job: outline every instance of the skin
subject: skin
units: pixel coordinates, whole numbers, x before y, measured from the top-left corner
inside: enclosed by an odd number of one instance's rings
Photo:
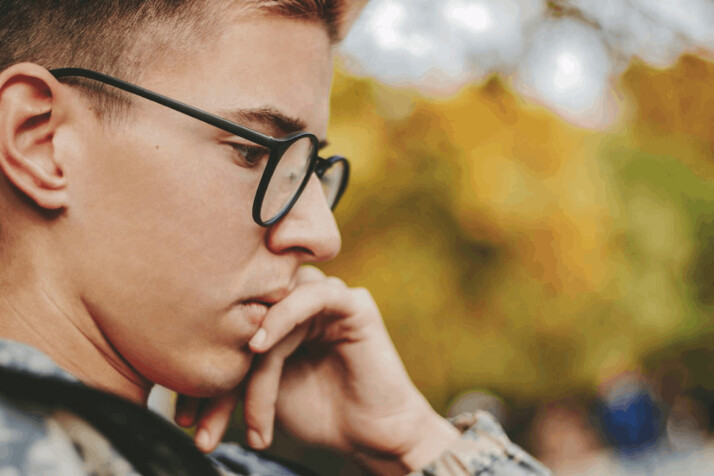
[[[192,398],[184,398],[176,420],[186,425],[198,422],[197,443],[206,452],[217,446],[237,401],[243,397],[251,447],[268,447],[276,420],[301,440],[355,453],[377,473],[398,474],[421,466],[437,456],[457,435],[456,430],[434,412],[409,379],[385,329],[380,314],[369,293],[325,276],[306,264],[332,259],[340,249],[340,235],[315,176],[296,205],[282,221],[266,229],[252,222],[251,207],[259,173],[242,165],[231,144],[243,141],[174,111],[137,99],[127,120],[102,124],[76,89],[56,81],[45,69],[33,64],[18,64],[0,73],[0,229],[3,233],[0,257],[6,265],[0,272],[0,336],[34,345],[84,382],[143,405],[154,382]],[[194,55],[173,55],[151,65],[141,77],[140,85],[200,108],[215,112],[269,107],[304,122],[307,130],[325,139],[332,62],[330,42],[321,24],[280,18],[230,18],[211,44]],[[243,124],[274,136],[282,132],[264,122]],[[196,415],[199,399],[204,402],[202,414]]]

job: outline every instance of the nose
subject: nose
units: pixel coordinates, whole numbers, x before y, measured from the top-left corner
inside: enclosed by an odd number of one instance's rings
[[[297,253],[302,262],[315,262],[326,261],[333,258],[338,254],[341,247],[341,237],[333,214],[328,205],[318,177],[313,174],[302,194],[289,213],[278,222],[270,227],[266,236],[267,246],[273,253],[280,254],[290,252]]]

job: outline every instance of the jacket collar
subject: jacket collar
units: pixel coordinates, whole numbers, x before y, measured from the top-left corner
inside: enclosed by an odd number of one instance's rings
[[[23,372],[30,374],[52,377],[67,381],[78,382],[78,379],[61,368],[52,360],[46,355],[39,350],[26,344],[10,340],[0,339],[0,367]]]

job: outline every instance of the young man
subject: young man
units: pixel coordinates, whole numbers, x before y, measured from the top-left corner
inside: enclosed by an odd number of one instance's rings
[[[135,0],[0,2],[0,261],[0,474],[275,474],[296,474],[255,452],[224,444],[205,457],[185,435],[144,408],[150,388],[157,383],[186,396],[176,418],[181,425],[199,424],[195,444],[207,454],[216,448],[238,399],[243,400],[249,446],[259,450],[269,446],[276,420],[298,439],[352,453],[377,474],[475,474],[486,471],[508,474],[544,474],[546,470],[510,442],[488,415],[466,415],[454,426],[436,414],[409,380],[368,291],[353,288],[306,265],[335,257],[341,241],[331,210],[346,185],[347,169],[343,158],[321,159],[317,151],[326,139],[333,47],[358,9],[357,2],[330,0]],[[200,416],[195,416],[198,400],[205,400]]]

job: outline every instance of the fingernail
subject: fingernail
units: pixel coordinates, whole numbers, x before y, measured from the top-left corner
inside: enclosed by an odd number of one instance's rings
[[[197,433],[195,438],[196,444],[201,450],[208,451],[210,444],[210,436],[207,430],[201,428]]]
[[[252,338],[249,343],[251,347],[259,347],[265,342],[267,335],[267,333],[264,328],[260,328]]]
[[[185,413],[181,413],[181,414],[176,415],[175,420],[177,424],[183,427],[187,427],[192,426],[193,422],[193,420],[190,415],[189,415]]]
[[[249,429],[247,433],[247,441],[250,446],[257,449],[262,449],[264,445],[263,441],[259,433],[255,430]]]

